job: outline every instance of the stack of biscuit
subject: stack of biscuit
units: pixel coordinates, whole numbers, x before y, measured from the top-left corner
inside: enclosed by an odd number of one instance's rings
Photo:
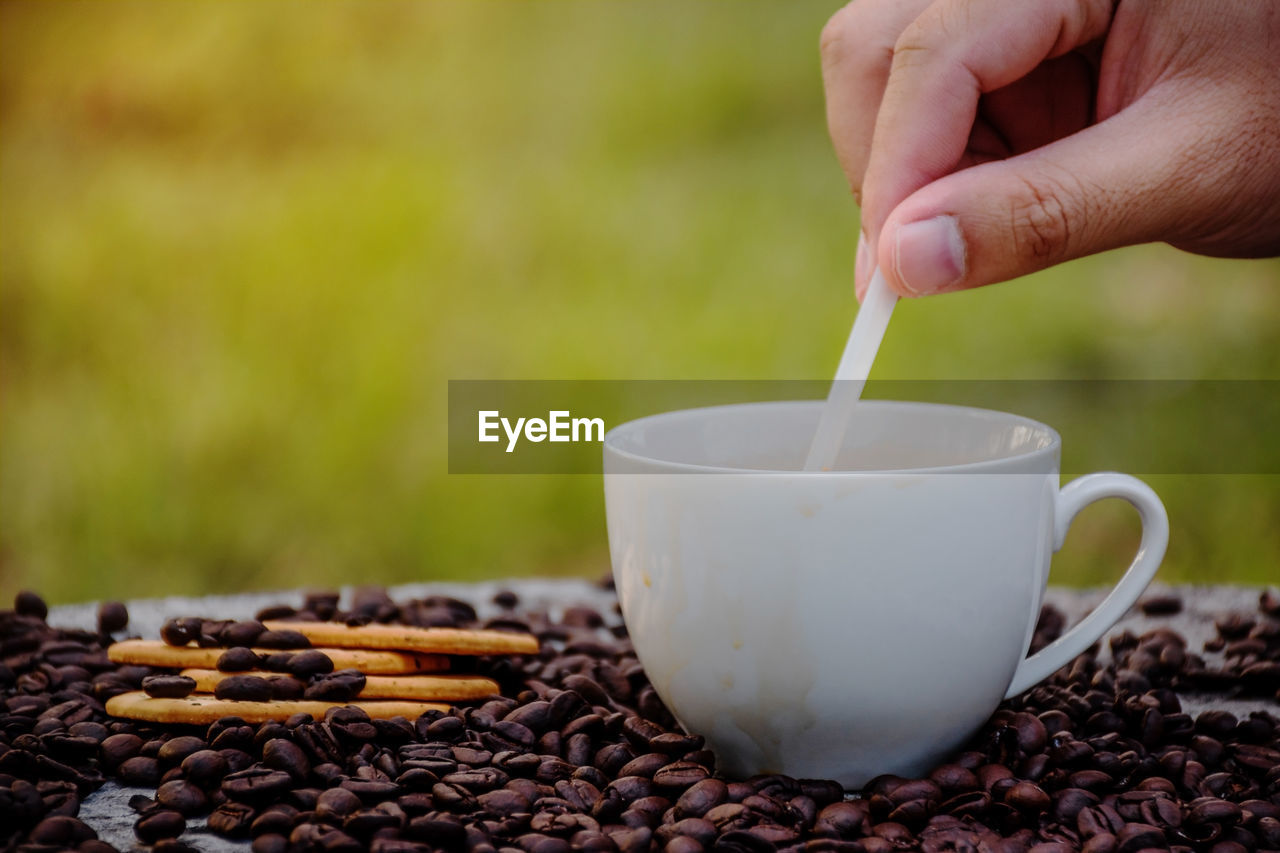
[[[161,723],[208,724],[231,715],[252,723],[286,720],[300,712],[320,718],[331,708],[354,705],[374,719],[415,718],[432,709],[447,710],[450,705],[499,693],[499,685],[490,678],[453,672],[467,667],[465,657],[536,654],[540,647],[534,635],[491,630],[310,621],[214,622],[194,618],[168,620],[161,632],[163,640],[127,640],[108,647],[110,661],[164,670],[142,679],[142,689],[108,699],[105,710],[116,716]]]

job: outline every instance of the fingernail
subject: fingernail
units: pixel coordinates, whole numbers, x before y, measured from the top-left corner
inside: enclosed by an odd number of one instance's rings
[[[867,246],[866,234],[860,231],[857,247],[857,251],[855,263],[855,286],[857,298],[860,302],[866,290],[872,266],[872,258]]]
[[[956,219],[951,216],[939,216],[928,220],[902,225],[896,230],[894,256],[895,271],[907,290],[918,295],[935,293],[948,289],[964,277],[966,248]]]

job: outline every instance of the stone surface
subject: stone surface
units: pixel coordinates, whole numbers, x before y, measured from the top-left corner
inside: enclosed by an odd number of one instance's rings
[[[546,608],[555,614],[577,603],[608,611],[616,602],[613,593],[583,580],[522,579],[471,584],[455,583],[410,584],[390,588],[389,593],[396,599],[442,594],[462,598],[474,604],[482,619],[500,612],[491,600],[498,590],[511,589],[521,598],[522,606]],[[1255,611],[1258,603],[1259,588],[1224,586],[1153,586],[1147,595],[1172,593],[1182,597],[1183,611],[1175,616],[1147,617],[1134,608],[1111,632],[1130,630],[1139,635],[1158,624],[1176,629],[1187,638],[1190,647],[1198,650],[1214,633],[1214,618],[1226,610]],[[155,638],[164,619],[174,615],[199,615],[212,618],[251,618],[258,609],[270,603],[302,604],[303,591],[290,591],[196,598],[174,597],[129,601],[129,635]],[[131,795],[154,792],[109,783],[84,801],[80,817],[96,829],[102,839],[125,851],[136,845],[133,833],[134,814],[127,804]],[[1108,590],[1078,590],[1050,588],[1045,600],[1062,611],[1073,625],[1104,597]],[[1243,716],[1256,709],[1280,714],[1280,704],[1261,700],[1225,700],[1221,697],[1181,696],[1184,710],[1193,715],[1212,706]],[[190,821],[184,840],[204,851],[248,851],[249,843],[228,841],[207,831],[203,817]],[[97,603],[53,607],[47,620],[52,624],[90,628],[96,624]],[[1109,655],[1104,643],[1100,656],[1105,660]],[[1205,654],[1210,661],[1218,656]],[[352,590],[342,590],[346,598]]]

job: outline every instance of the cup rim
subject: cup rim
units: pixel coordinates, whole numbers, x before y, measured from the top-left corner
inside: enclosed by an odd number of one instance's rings
[[[826,403],[822,400],[786,400],[742,403],[674,410],[641,417],[615,426],[606,433],[602,444],[603,453],[641,464],[665,469],[664,473],[723,473],[777,476],[838,477],[897,476],[913,474],[976,473],[1059,453],[1061,446],[1061,436],[1053,427],[1022,415],[985,408],[915,401],[869,400],[858,401],[860,406],[891,409],[945,410],[994,421],[1013,422],[1046,432],[1050,440],[1044,446],[995,458],[945,465],[899,468],[813,471],[798,469],[752,468],[709,465],[671,460],[642,454],[617,446],[620,436],[644,424],[665,420],[682,420],[702,416],[709,412],[770,407],[820,407]]]

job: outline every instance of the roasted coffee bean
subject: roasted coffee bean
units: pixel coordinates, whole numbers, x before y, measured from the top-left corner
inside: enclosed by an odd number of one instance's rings
[[[945,792],[970,791],[976,789],[979,785],[977,778],[972,771],[957,764],[945,764],[933,770],[929,778]]]
[[[358,810],[349,815],[343,822],[343,831],[349,835],[362,838],[370,836],[382,830],[397,831],[401,827],[404,816],[373,808],[367,808]]]
[[[254,764],[253,757],[242,750],[229,748],[216,750],[227,761],[229,773],[235,773],[247,769]]]
[[[529,811],[530,800],[515,790],[500,789],[478,795],[477,800],[480,807],[487,813],[502,817]]]
[[[664,853],[701,853],[708,848],[705,845],[692,836],[684,835],[676,835],[666,842],[662,849]]]
[[[819,809],[841,800],[844,796],[844,789],[839,783],[832,780],[812,779],[799,779],[798,783],[801,793],[813,800]]]
[[[985,764],[976,769],[976,776],[981,787],[989,793],[999,781],[1013,779],[1013,772],[1006,766],[999,764]]]
[[[253,808],[243,803],[228,802],[221,805],[212,812],[207,819],[207,824],[210,830],[224,837],[235,838],[247,837],[250,833],[250,828],[255,818],[255,812]]]
[[[1237,639],[1246,636],[1256,623],[1255,617],[1249,614],[1233,613],[1215,621],[1215,626],[1219,634],[1228,640]]]
[[[1102,805],[1095,807],[1087,807],[1078,812],[1076,825],[1079,835],[1084,838],[1088,838],[1100,833],[1117,833],[1124,825],[1124,821],[1111,805]]]
[[[1037,716],[1024,712],[1020,712],[1012,716],[1009,724],[1015,733],[1017,748],[1025,754],[1035,753],[1044,748],[1049,734],[1043,722]]]
[[[181,762],[181,770],[189,781],[202,786],[212,786],[220,783],[223,777],[230,773],[230,766],[228,760],[221,752],[207,749],[201,749],[185,757]]]
[[[16,594],[14,601],[14,611],[20,616],[26,616],[43,621],[47,617],[48,607],[44,600],[35,592],[28,590],[22,590]]]
[[[652,830],[646,826],[623,829],[606,834],[616,846],[619,853],[637,853],[650,850],[652,843]]]
[[[623,731],[629,741],[637,746],[647,748],[650,740],[664,733],[663,729],[656,724],[639,716],[628,716],[623,723]]]
[[[778,848],[777,843],[765,835],[766,827],[757,827],[750,830],[741,829],[723,833],[716,842],[715,849],[729,853],[768,853]]]
[[[938,804],[937,811],[943,814],[958,817],[967,816],[977,816],[986,812],[992,803],[991,795],[985,792],[973,790],[960,793]]]
[[[488,764],[492,757],[492,753],[487,750],[481,749],[463,744],[452,748],[451,753],[453,757],[457,762],[469,765],[474,767]]]
[[[1091,837],[1085,842],[1081,848],[1081,853],[1115,853],[1118,847],[1118,841],[1115,835],[1108,832],[1102,832]]]
[[[185,830],[187,824],[182,814],[176,811],[161,809],[149,813],[141,817],[135,824],[135,833],[139,840],[152,845],[162,839],[179,837]]]
[[[662,753],[653,752],[638,756],[625,764],[617,772],[618,776],[642,776],[652,779],[656,772],[670,763],[670,757]]]
[[[323,675],[333,672],[334,666],[331,658],[322,652],[313,649],[294,654],[288,665],[288,670],[291,675],[304,681],[318,675]]]
[[[230,624],[229,620],[203,620],[199,620],[199,628],[195,632],[195,644],[201,648],[213,648],[223,644],[220,638],[221,633],[226,626]]]
[[[706,778],[710,775],[705,767],[691,762],[679,761],[664,766],[656,771],[653,776],[654,783],[660,786],[683,788],[694,784]]]
[[[637,816],[640,822],[651,827],[657,826],[661,821],[663,815],[670,806],[669,800],[660,796],[651,795],[637,799],[630,804],[628,813]]]
[[[244,620],[224,625],[218,632],[217,638],[222,645],[232,647],[249,647],[257,645],[261,636],[266,630],[265,626],[258,620]]]
[[[838,802],[827,806],[819,812],[815,825],[816,835],[843,838],[851,838],[860,833],[869,816],[866,800],[855,802]]]
[[[941,789],[937,784],[927,779],[904,781],[893,786],[886,794],[890,802],[896,806],[910,801],[924,800],[937,803],[941,796]]]
[[[263,746],[262,753],[263,764],[267,767],[288,773],[291,778],[299,782],[305,780],[310,770],[310,763],[304,751],[291,741],[284,738],[276,738],[269,741]]]
[[[254,645],[261,648],[282,650],[307,649],[311,647],[309,639],[298,631],[290,629],[279,629],[277,630],[264,630],[255,638]]]
[[[576,693],[593,706],[609,706],[611,701],[605,690],[594,680],[588,676],[574,673],[567,676],[562,680],[565,688]]]
[[[495,753],[491,764],[512,776],[533,776],[541,766],[542,757],[528,753],[520,753],[512,750]],[[454,768],[447,763],[440,767],[441,775],[453,772]]]
[[[556,782],[554,788],[557,794],[568,803],[577,811],[585,813],[590,812],[601,797],[601,791],[593,784],[583,779],[570,779]]]
[[[178,812],[187,817],[193,816],[202,812],[206,809],[208,800],[204,792],[193,783],[183,780],[174,780],[161,784],[158,788],[156,794],[156,800],[161,806]]]
[[[252,820],[250,827],[250,833],[256,837],[261,835],[274,833],[284,835],[291,830],[299,813],[298,809],[284,803],[277,803],[262,811]],[[317,814],[319,810],[313,809]]]
[[[702,818],[690,817],[675,822],[661,825],[655,832],[655,840],[659,843],[664,845],[664,851],[672,849],[672,842],[682,838],[696,842],[699,850],[712,846],[720,832],[713,823]],[[675,849],[685,849],[680,846]]]
[[[275,801],[289,788],[291,781],[290,775],[282,771],[265,768],[252,767],[228,775],[221,784],[220,789],[229,799],[256,805]]]
[[[1182,612],[1183,602],[1179,596],[1168,594],[1147,595],[1139,602],[1139,606],[1143,613],[1149,616],[1159,616],[1176,614]]]
[[[703,739],[699,736],[694,736],[671,732],[666,732],[656,736],[648,742],[651,750],[671,756],[682,756],[688,753],[701,749],[703,745]]]
[[[536,734],[541,734],[549,727],[552,718],[551,703],[546,701],[532,701],[513,710],[504,717],[506,721],[520,724]]]
[[[1233,802],[1212,797],[1202,797],[1192,801],[1186,816],[1187,823],[1196,824],[1214,823],[1221,824],[1232,824],[1237,822],[1241,819],[1242,811],[1239,805]]]
[[[71,724],[67,730],[70,735],[78,737],[87,737],[100,744],[110,733],[106,726],[100,723],[88,721]]]
[[[708,778],[695,783],[683,792],[675,804],[675,815],[679,818],[702,817],[711,809],[728,801],[728,787],[722,780]]]
[[[467,837],[464,826],[460,820],[452,815],[440,812],[434,812],[410,818],[405,828],[405,834],[410,838],[431,842],[449,849],[462,849]]]
[[[456,772],[443,777],[441,781],[449,785],[461,786],[472,792],[481,792],[500,787],[508,781],[509,777],[504,773],[496,768],[488,767]]]
[[[128,610],[123,603],[116,601],[107,601],[99,605],[97,616],[98,632],[105,634],[112,634],[123,630],[127,627],[129,619]]]
[[[266,679],[270,688],[272,700],[295,700],[303,698],[307,685],[298,679],[291,676],[271,676]]]
[[[465,729],[465,724],[460,718],[452,716],[444,716],[429,723],[425,731],[421,735],[423,740],[451,742],[457,741],[463,736]]]
[[[1072,844],[1062,841],[1047,841],[1034,845],[1029,849],[1034,853],[1075,853],[1075,848]]]
[[[575,770],[573,766],[554,756],[544,756],[540,762],[538,768],[533,776],[539,781],[547,783],[553,783],[561,779],[570,778]]]
[[[261,666],[263,661],[262,657],[248,647],[236,646],[228,649],[220,655],[216,662],[216,668],[223,672],[246,672],[257,669]]]
[[[452,811],[468,811],[474,808],[475,798],[473,794],[464,787],[441,782],[432,787],[431,794],[434,801],[442,808]]]
[[[129,785],[153,787],[160,781],[161,773],[159,762],[154,758],[139,755],[126,760],[120,764],[117,771],[120,778]]]
[[[1280,819],[1268,816],[1259,818],[1253,828],[1259,847],[1265,849],[1280,849]]]
[[[627,803],[643,798],[651,796],[653,792],[653,785],[651,781],[643,777],[633,776],[624,776],[616,779],[608,785],[605,792],[606,796],[612,795]]]
[[[1157,827],[1139,823],[1130,823],[1122,827],[1116,835],[1117,843],[1117,849],[1123,853],[1136,853],[1136,851],[1156,847],[1162,847],[1166,844],[1164,832]]]
[[[223,679],[215,685],[214,694],[216,698],[228,700],[262,702],[269,701],[272,697],[272,691],[271,686],[265,678],[248,675],[233,675]]]
[[[281,651],[267,654],[260,658],[259,668],[270,672],[283,673],[287,674],[289,665],[295,653],[288,651]]]
[[[73,816],[56,815],[45,818],[30,831],[29,840],[37,844],[69,848],[97,838],[97,834],[92,828]]]
[[[1062,789],[1053,793],[1053,813],[1056,820],[1068,825],[1074,825],[1077,817],[1083,809],[1095,806],[1099,803],[1099,796],[1083,788],[1076,787]]]
[[[195,640],[199,636],[201,629],[201,623],[200,619],[180,618],[172,618],[165,621],[161,628],[161,637],[167,644],[175,646],[184,646]]]
[[[506,720],[501,720],[496,722],[484,736],[485,742],[498,746],[511,749],[529,749],[534,745],[536,738],[533,732],[522,724]],[[589,748],[590,744],[589,738],[587,742]]]
[[[1005,793],[1004,801],[1010,805],[1023,811],[1036,812],[1044,811],[1049,807],[1051,800],[1048,794],[1038,786],[1029,782],[1018,782]]]
[[[623,766],[633,759],[636,754],[628,744],[622,743],[613,743],[604,746],[596,752],[592,764],[609,776],[616,776]]]
[[[147,677],[142,680],[142,689],[150,696],[157,698],[179,698],[187,696],[195,690],[196,684],[195,680],[189,677],[180,675],[156,675]]]
[[[121,732],[107,736],[101,743],[100,748],[103,761],[109,766],[117,766],[125,761],[138,755],[144,742],[138,735],[128,732]]]
[[[381,799],[392,798],[400,791],[392,781],[373,779],[358,779],[346,779],[340,783],[343,788],[355,794],[364,801],[375,802]]]
[[[257,727],[253,737],[254,751],[258,751],[270,740],[281,737],[288,737],[290,731],[284,724],[273,721],[269,721]]]
[[[347,669],[333,672],[322,677],[305,689],[304,698],[309,700],[339,702],[347,702],[355,700],[364,689],[366,681],[364,674],[355,669]]]

